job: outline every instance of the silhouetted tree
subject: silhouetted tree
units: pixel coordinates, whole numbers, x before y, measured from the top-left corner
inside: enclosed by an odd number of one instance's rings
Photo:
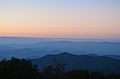
[[[22,59],[18,59],[13,57],[9,60],[4,60],[0,62],[0,79],[35,79],[37,77],[38,71],[35,65],[34,66],[30,60]]]
[[[18,59],[13,57],[9,60],[4,60],[0,61],[0,79],[120,79],[120,74],[105,74],[97,72],[92,72],[85,70],[79,70],[65,71],[64,67],[65,65],[57,60],[55,58],[54,63],[51,63],[53,64],[47,67],[42,71],[40,71],[42,72],[38,71],[37,66],[33,65],[31,61],[30,60],[22,59]]]
[[[89,79],[89,75],[88,71],[76,70],[71,70],[73,71],[68,71],[70,72],[66,73],[67,79]]]
[[[90,79],[97,79],[95,78],[100,79],[105,79],[104,75],[102,73],[98,72],[91,72],[90,77]]]
[[[45,79],[63,79],[65,71],[64,72],[64,67],[65,65],[57,60],[58,59],[54,59],[52,64],[47,67],[43,70],[43,75]]]

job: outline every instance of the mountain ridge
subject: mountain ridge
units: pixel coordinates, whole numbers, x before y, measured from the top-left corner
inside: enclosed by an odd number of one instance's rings
[[[61,54],[51,55],[47,55],[40,58],[34,59],[32,59],[32,62],[37,65],[39,69],[43,69],[48,66],[54,63],[54,60],[56,60],[60,62],[65,64],[65,69],[68,70],[80,69],[92,71],[95,71],[107,73],[112,73],[112,72],[116,73],[120,73],[120,68],[119,70],[120,66],[120,60],[109,58],[111,57],[101,56],[96,57],[85,55],[77,55],[66,53],[59,53]]]

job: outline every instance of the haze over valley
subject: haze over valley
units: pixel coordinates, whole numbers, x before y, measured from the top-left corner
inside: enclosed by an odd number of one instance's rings
[[[107,40],[109,41],[103,40],[88,40],[72,39],[60,39],[44,38],[33,38],[17,37],[1,37],[0,40],[0,57],[3,58],[13,57],[14,56],[20,58],[37,58],[50,54],[58,54],[63,52],[67,52],[72,54],[81,55],[93,54],[100,55],[100,56],[103,55],[116,55],[114,56],[118,55],[119,57],[120,53],[119,54],[120,50],[120,44],[119,40],[115,41],[117,40]]]

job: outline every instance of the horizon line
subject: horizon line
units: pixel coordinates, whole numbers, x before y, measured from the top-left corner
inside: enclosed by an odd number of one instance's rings
[[[82,38],[72,37],[74,38],[70,37],[38,37],[26,36],[0,36],[0,38],[29,38],[42,39],[69,39],[82,40],[119,40],[120,42],[120,39],[110,38]]]

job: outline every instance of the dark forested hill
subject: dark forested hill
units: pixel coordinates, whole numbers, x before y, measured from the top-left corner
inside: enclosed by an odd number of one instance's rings
[[[96,56],[80,55],[75,55],[67,53],[60,53],[62,54],[51,55],[47,55],[43,57],[37,59],[33,59],[32,61],[35,65],[36,63],[40,69],[42,69],[50,65],[53,65],[57,62],[66,64],[65,65],[65,69],[68,70],[82,69],[84,70],[95,71],[107,73],[113,73],[111,72],[116,73],[120,73],[120,60],[113,59],[108,57],[102,56]]]

